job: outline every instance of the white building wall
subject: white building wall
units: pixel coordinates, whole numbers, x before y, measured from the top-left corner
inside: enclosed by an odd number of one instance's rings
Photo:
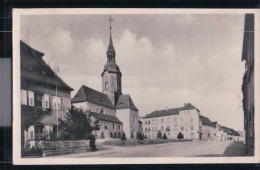
[[[115,116],[116,114],[115,115],[115,110],[113,109],[102,106],[97,105],[90,102],[81,102],[79,103],[73,103],[74,106],[78,108],[81,108],[85,110],[94,112],[101,113],[102,108],[103,110],[103,114],[112,115],[110,116]]]
[[[167,138],[176,139],[180,131],[183,134],[184,138],[191,139],[199,139],[199,117],[198,113],[196,109],[192,109],[194,110],[187,110],[179,112],[179,115],[172,115],[160,117],[153,118],[143,119],[143,130],[144,134],[147,138],[151,138],[153,139],[157,138],[157,134],[159,130],[162,132],[162,137],[164,134],[164,132],[167,136]],[[192,125],[192,130],[191,128]]]
[[[124,131],[127,138],[130,138],[131,137],[130,116],[130,109],[119,109],[117,110],[116,111],[116,116],[123,124],[123,131]]]
[[[129,111],[129,115],[130,113],[129,118],[130,125],[129,129],[131,134],[133,131],[134,137],[135,139],[136,137],[136,135],[139,130],[139,125],[138,120],[139,122],[138,115],[139,117],[138,112],[139,111],[131,110],[133,109],[128,109]],[[124,125],[124,122],[123,123]]]

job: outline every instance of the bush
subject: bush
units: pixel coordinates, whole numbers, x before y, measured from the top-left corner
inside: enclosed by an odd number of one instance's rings
[[[159,130],[157,134],[157,138],[162,138],[162,134],[160,130]]]
[[[179,134],[177,136],[178,139],[183,139],[184,137],[182,133],[180,131]]]
[[[123,132],[121,137],[121,141],[125,141],[126,140],[126,136],[124,132]]]
[[[164,132],[163,139],[167,139],[167,137],[165,133]]]
[[[143,136],[141,132],[137,132],[137,139],[140,140],[144,140]]]

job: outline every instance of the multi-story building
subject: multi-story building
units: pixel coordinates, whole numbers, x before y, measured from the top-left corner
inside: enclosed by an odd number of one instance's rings
[[[157,138],[157,134],[160,130],[163,136],[164,134],[169,138],[173,139],[177,139],[178,134],[180,133],[183,135],[184,139],[189,139],[198,140],[199,138],[199,117],[200,111],[195,107],[191,104],[190,103],[186,104],[182,107],[163,110],[155,111],[149,114],[142,118],[143,120],[143,131],[144,135],[148,138]]]
[[[217,138],[217,122],[213,122],[208,118],[204,116],[200,115],[200,140],[216,140]]]
[[[242,61],[245,61],[245,71],[243,79],[242,90],[243,94],[243,98],[242,103],[243,101],[244,118],[245,140],[247,148],[248,155],[254,155],[255,141],[254,132],[255,134],[254,127],[254,116],[255,118],[254,111],[254,14],[246,14],[245,17],[244,38],[243,42]]]
[[[96,91],[88,87],[84,86],[81,87],[78,92],[72,100],[73,105],[77,107],[81,107],[88,111],[94,112],[99,115],[105,117],[110,117],[109,121],[101,120],[107,124],[115,124],[115,126],[118,126],[118,132],[122,133],[123,130],[128,138],[132,137],[136,137],[137,132],[141,130],[139,123],[138,116],[139,115],[137,107],[134,104],[130,96],[122,93],[122,87],[121,79],[122,75],[119,67],[116,63],[115,55],[116,55],[112,40],[111,31],[112,27],[110,22],[110,32],[109,43],[106,55],[107,55],[107,62],[104,66],[103,71],[101,75],[102,79],[102,92]],[[114,126],[101,126],[101,131],[109,132],[115,132]],[[80,98],[84,97],[84,100]],[[113,122],[111,121],[113,118]]]
[[[32,48],[23,42],[21,40],[20,44],[21,66],[21,114],[22,136],[22,145],[25,147],[32,147],[43,138],[47,139],[51,139],[59,136],[60,133],[57,127],[58,123],[58,118],[62,118],[71,106],[71,92],[73,89],[69,86],[47,65],[42,58],[44,54]]]
[[[74,107],[80,108],[87,112],[92,114],[94,118],[99,120],[100,130],[96,132],[97,137],[101,138],[114,137],[120,137],[123,131],[123,125],[122,123],[116,116],[115,108],[109,99],[108,96],[95,90],[90,88],[83,85],[78,91],[72,100],[72,103]]]

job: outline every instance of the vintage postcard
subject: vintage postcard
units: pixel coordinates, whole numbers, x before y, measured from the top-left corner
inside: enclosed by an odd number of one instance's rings
[[[259,22],[259,11],[255,10],[157,9],[13,9],[13,164],[142,164],[167,163],[171,164],[188,163],[259,163],[259,95],[259,77]]]

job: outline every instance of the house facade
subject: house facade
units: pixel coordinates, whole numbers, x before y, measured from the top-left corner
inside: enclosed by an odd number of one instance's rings
[[[164,110],[155,111],[149,114],[142,118],[143,120],[143,131],[144,135],[148,138],[154,139],[157,138],[158,131],[161,131],[162,135],[166,135],[168,139],[177,139],[178,134],[181,133],[185,139],[199,140],[199,115],[200,113],[198,109],[191,104],[189,103],[184,105],[184,107],[168,109]]]
[[[137,132],[140,132],[138,117],[139,113],[130,96],[122,93],[122,75],[119,67],[116,63],[116,53],[113,44],[111,32],[112,28],[110,22],[110,30],[109,43],[106,55],[107,57],[107,62],[104,66],[104,68],[101,75],[102,79],[102,92],[96,91],[88,87],[84,86],[81,87],[78,92],[72,100],[72,104],[76,107],[82,108],[88,111],[93,112],[100,115],[101,114],[104,116],[113,116],[109,120],[113,119],[115,121],[111,124],[115,124],[116,127],[120,127],[120,129],[117,129],[120,134],[124,131],[127,138],[136,137]],[[113,126],[103,126],[109,128],[100,130],[102,131],[108,130],[106,131],[110,132],[114,132]],[[105,124],[111,123],[110,121],[102,120]]]
[[[40,140],[45,139],[51,139],[59,137],[60,132],[57,127],[58,123],[58,118],[62,118],[71,106],[71,92],[73,89],[66,84],[44,61],[42,58],[44,54],[32,48],[23,42],[21,40],[20,44],[21,64],[21,109],[22,133],[23,141],[22,141],[24,148],[30,148],[36,145]]]
[[[254,117],[255,117],[254,110],[254,14],[246,14],[245,17],[244,38],[243,42],[242,61],[245,61],[245,72],[244,74],[242,88],[243,98],[242,103],[243,101],[244,119],[245,141],[247,148],[248,155],[254,155],[255,142]]]
[[[218,132],[217,126],[217,122],[213,122],[208,118],[204,116],[200,115],[200,140],[217,140],[217,130]]]

